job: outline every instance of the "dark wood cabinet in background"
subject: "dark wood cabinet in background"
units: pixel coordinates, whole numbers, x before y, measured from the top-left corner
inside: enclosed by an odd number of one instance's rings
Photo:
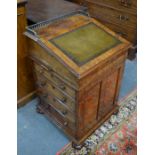
[[[28,4],[26,6],[27,11],[26,15],[28,20],[33,23],[36,23],[44,21],[51,19],[53,19],[60,16],[72,13],[72,12],[81,11],[86,11],[86,8],[80,5],[63,0],[28,0]]]
[[[76,145],[83,143],[85,139],[101,125],[112,113],[116,111],[118,107],[117,104],[118,95],[128,49],[131,45],[128,41],[117,35],[109,29],[94,19],[79,13],[76,14],[65,16],[56,20],[50,20],[33,26],[33,25],[28,28],[26,34],[29,39],[29,50],[34,66],[34,73],[36,80],[36,85],[38,89],[38,93],[41,102],[38,107],[38,110],[48,116],[62,130],[67,134]]]
[[[105,24],[103,25],[105,25],[113,30],[118,34],[125,38],[134,44],[136,44],[136,39],[137,17],[136,7],[137,1],[135,0],[119,0],[121,1],[115,0],[94,0],[96,1],[90,0],[85,0],[85,3],[88,7],[90,15],[95,18],[99,20]],[[126,1],[130,1],[130,3],[128,2]]]
[[[25,32],[25,28],[27,24],[26,21],[25,11],[25,7],[26,1],[24,0],[18,0],[17,3],[17,92],[18,106],[23,104],[29,101],[34,95],[35,90],[33,78],[32,72],[32,68],[30,60],[28,57],[27,45],[26,38],[23,33]]]

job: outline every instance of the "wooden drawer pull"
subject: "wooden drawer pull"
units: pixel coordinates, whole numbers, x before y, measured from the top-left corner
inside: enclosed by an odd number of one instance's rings
[[[44,69],[43,68],[39,70],[39,74],[43,74],[44,73]]]
[[[68,122],[64,122],[64,126],[67,126],[68,124]]]
[[[52,89],[55,89],[55,86],[52,85]]]
[[[129,17],[124,15],[119,15],[117,18],[122,21],[126,21],[129,20]]]

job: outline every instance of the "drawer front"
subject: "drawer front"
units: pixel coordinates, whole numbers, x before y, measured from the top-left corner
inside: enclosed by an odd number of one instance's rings
[[[54,84],[50,83],[46,80],[46,78],[38,76],[36,72],[38,83],[37,83],[40,89],[41,88],[44,92],[48,92],[47,93],[52,95],[58,99],[60,103],[61,103],[68,107],[68,109],[72,110],[70,111],[75,111],[75,100],[72,99],[68,96],[67,96],[58,90],[58,89]]]
[[[39,73],[37,74],[43,75],[55,85],[57,85],[55,86],[61,90],[59,91],[63,91],[63,92],[68,94],[68,95],[74,99],[76,98],[76,91],[71,88],[61,80],[58,78],[57,74],[53,72],[48,70],[44,65],[41,65],[34,63],[34,66],[35,70]]]
[[[49,116],[55,123],[60,129],[66,130],[71,132],[70,134],[74,135],[73,134],[75,133],[75,129],[76,129],[75,123],[73,123],[71,122],[61,115],[60,115],[58,111],[50,105],[45,102],[45,101],[41,99],[41,100],[43,103],[44,109],[46,109],[45,114]]]
[[[137,23],[137,17],[134,15],[127,13],[126,13],[122,11],[117,11],[117,10],[106,7],[101,6],[97,5],[93,5],[92,3],[89,3],[88,8],[89,6],[90,15],[91,15],[96,18],[106,22],[110,22],[118,25],[121,27],[126,27],[126,26],[128,27],[135,28]]]
[[[136,29],[132,29],[127,27],[121,27],[121,25],[118,25],[110,23],[104,22],[105,27],[106,26],[117,33],[119,35],[133,43],[136,43],[137,41],[137,33]]]
[[[123,10],[121,11],[130,12],[136,14],[137,14],[137,0],[95,0],[97,1],[91,0],[86,0],[86,2],[89,2],[100,5],[104,5],[112,7],[119,9]]]
[[[60,116],[61,115],[64,119],[68,120],[73,123],[75,123],[75,114],[74,116],[73,112],[71,112],[69,108],[62,103],[55,97],[51,95],[47,92],[46,93],[45,91],[41,93],[40,96],[44,102],[45,102],[51,106],[51,107],[57,111],[57,114],[58,112]]]
[[[75,88],[79,87],[78,86],[76,77],[62,64],[57,60],[56,59],[56,58],[51,55],[44,49],[36,43],[31,41],[29,41],[29,46],[30,46],[34,47],[35,45],[35,50],[33,50],[31,51],[31,55],[35,61],[37,61],[41,62],[47,66],[61,77],[64,82],[68,83],[74,87]]]

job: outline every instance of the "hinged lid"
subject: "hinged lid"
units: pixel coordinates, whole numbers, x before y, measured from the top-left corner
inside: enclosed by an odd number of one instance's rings
[[[110,30],[103,25],[98,22],[94,19],[81,14],[75,14],[52,21],[48,21],[29,27],[27,33],[29,37],[37,42],[44,47],[62,63],[67,66],[70,71],[80,78],[85,75],[97,65],[103,61],[108,58],[113,54],[122,50],[129,49],[130,43],[124,39],[120,37]]]

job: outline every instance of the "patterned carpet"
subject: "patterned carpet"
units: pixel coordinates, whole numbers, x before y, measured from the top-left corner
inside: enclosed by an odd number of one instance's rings
[[[136,90],[130,94],[118,103],[120,107],[118,113],[114,115],[111,116],[109,120],[108,120],[98,129],[85,141],[84,146],[81,150],[76,150],[72,148],[71,143],[70,143],[57,153],[57,155],[136,155],[137,153],[137,114],[136,110],[137,104],[137,95]]]

